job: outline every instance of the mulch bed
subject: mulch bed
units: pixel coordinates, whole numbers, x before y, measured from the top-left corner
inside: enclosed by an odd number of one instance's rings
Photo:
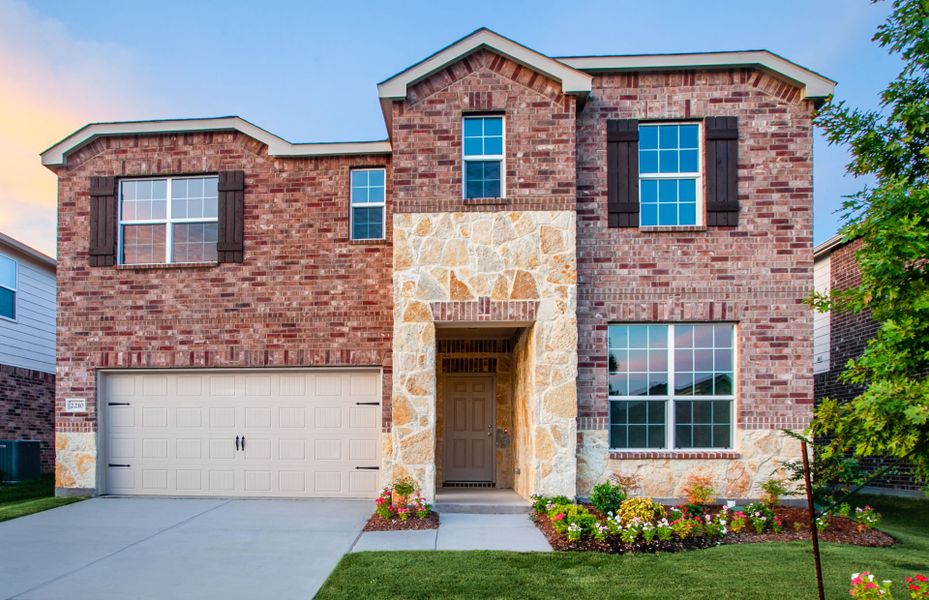
[[[422,530],[437,529],[439,526],[439,514],[435,512],[431,512],[425,519],[419,519],[414,516],[405,521],[402,521],[398,518],[390,519],[386,519],[375,513],[368,521],[363,530],[364,531],[389,531]]]
[[[723,544],[783,541],[810,540],[809,516],[806,509],[798,507],[775,507],[775,514],[783,521],[783,532],[779,534],[770,533],[756,534],[749,526],[738,534],[729,534],[719,541]],[[825,531],[819,534],[819,539],[822,541],[870,547],[888,547],[894,544],[895,540],[892,536],[877,529],[868,529],[858,532],[858,523],[851,519],[831,515],[827,517],[828,526]]]
[[[809,540],[810,536],[806,509],[794,507],[776,507],[775,512],[782,521],[784,528],[781,534],[769,533],[755,534],[750,525],[738,534],[730,533],[721,539],[693,538],[682,541],[676,539],[666,542],[654,540],[650,543],[640,541],[631,547],[615,539],[600,542],[588,537],[575,541],[570,541],[555,529],[547,515],[535,513],[530,517],[556,551],[587,551],[620,554],[632,552],[667,552],[714,547],[723,544],[733,544]],[[822,541],[873,547],[891,547],[895,542],[893,537],[876,529],[858,531],[858,524],[853,520],[835,516],[828,516],[828,529],[819,535]],[[602,520],[603,516],[590,505],[584,506]],[[717,512],[722,507],[711,507],[712,512]]]

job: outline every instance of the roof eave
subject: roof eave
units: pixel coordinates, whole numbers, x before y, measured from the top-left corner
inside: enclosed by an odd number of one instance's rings
[[[237,131],[261,142],[267,146],[269,155],[280,157],[302,157],[371,154],[391,154],[390,142],[385,140],[352,142],[291,143],[239,117],[226,115],[226,117],[97,123],[83,127],[41,153],[42,164],[50,168],[61,166],[66,163],[67,155],[101,137],[155,134],[168,134],[231,131]]]
[[[10,236],[0,232],[0,246],[6,246],[22,254],[27,256],[49,268],[54,272],[57,268],[57,261],[53,258]]]

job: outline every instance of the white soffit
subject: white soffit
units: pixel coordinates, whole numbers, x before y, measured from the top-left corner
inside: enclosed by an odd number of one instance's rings
[[[825,99],[833,94],[836,82],[766,50],[749,50],[745,51],[675,54],[598,56],[559,57],[557,60],[578,70],[594,72],[696,69],[756,67],[766,70],[781,78],[801,86],[804,90],[805,97],[809,99]]]
[[[482,48],[488,48],[529,68],[560,82],[564,93],[585,95],[590,93],[592,86],[592,76],[578,70],[560,61],[553,59],[521,45],[486,28],[482,28],[443,49],[377,85],[380,99],[401,99],[406,98],[408,87],[468,55]]]
[[[212,118],[96,123],[87,125],[41,153],[42,164],[46,166],[59,166],[65,164],[67,154],[87,144],[100,137],[113,136],[230,131],[237,131],[267,145],[269,155],[283,157],[301,157],[370,154],[389,154],[391,150],[390,141],[333,142],[329,143],[291,143],[239,117],[228,116]]]

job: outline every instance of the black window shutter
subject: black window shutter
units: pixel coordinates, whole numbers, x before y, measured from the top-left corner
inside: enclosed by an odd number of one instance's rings
[[[112,266],[116,264],[117,192],[117,177],[102,176],[95,176],[90,178],[90,211],[89,234],[89,262],[92,267]]]
[[[738,196],[738,117],[708,117],[705,121],[706,212],[708,226],[737,226],[740,208]]]
[[[634,119],[607,120],[608,227],[639,227],[638,142],[639,138],[638,121]]]
[[[218,231],[217,254],[218,262],[243,262],[244,256],[244,171],[224,171],[219,173],[218,182]]]

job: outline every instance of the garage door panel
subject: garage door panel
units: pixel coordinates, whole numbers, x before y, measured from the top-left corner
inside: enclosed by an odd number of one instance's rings
[[[380,464],[380,406],[357,406],[356,402],[379,402],[381,374],[377,371],[272,371],[264,372],[168,372],[155,374],[123,373],[105,375],[101,388],[106,395],[105,449],[109,466],[106,471],[108,493],[130,494],[210,496],[376,496],[379,486],[379,471],[355,469]],[[246,438],[244,450],[236,447],[236,436]]]

